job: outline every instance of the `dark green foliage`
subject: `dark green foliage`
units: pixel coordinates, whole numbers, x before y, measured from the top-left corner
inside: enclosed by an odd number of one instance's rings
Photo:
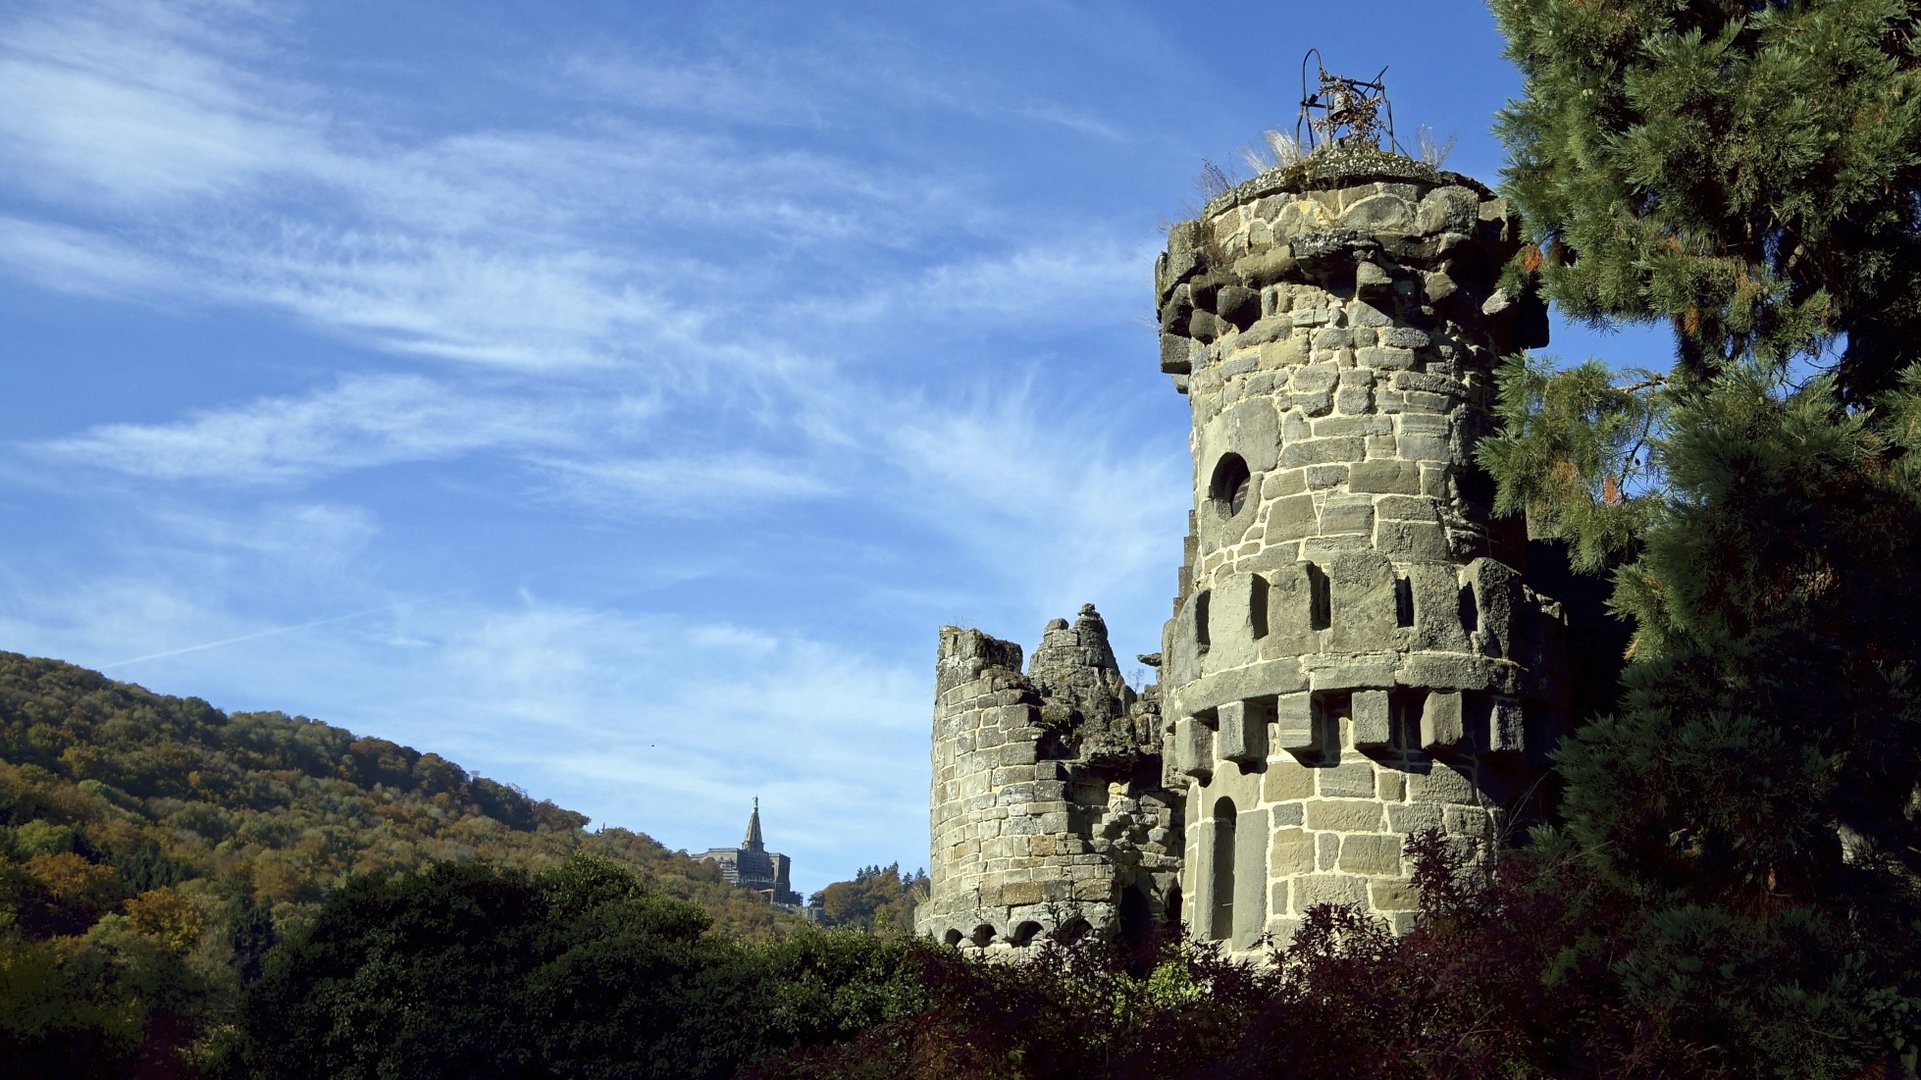
[[[1533,225],[1548,294],[1572,316],[1668,320],[1679,330],[1684,379],[1708,378],[1747,354],[1773,363],[1843,342],[1839,387],[1849,401],[1863,401],[1892,386],[1898,373],[1921,356],[1921,75],[1914,4],[1903,0],[1609,0],[1491,0],[1509,51],[1526,78],[1525,96],[1505,110],[1499,127],[1512,155],[1504,187]]]
[[[1513,156],[1507,184],[1540,244],[1515,270],[1540,273],[1549,298],[1577,316],[1664,320],[1676,328],[1677,362],[1666,372],[1612,375],[1594,363],[1558,373],[1514,362],[1500,378],[1506,431],[1481,450],[1507,508],[1566,539],[1577,564],[1611,574],[1613,609],[1634,627],[1615,714],[1591,721],[1558,754],[1566,824],[1540,844],[1565,853],[1571,879],[1536,890],[1583,889],[1579,904],[1611,907],[1612,927],[1573,934],[1547,973],[1556,985],[1589,984],[1596,1001],[1636,1022],[1631,1045],[1598,1029],[1595,1061],[1628,1044],[1643,1069],[1839,1076],[1916,1060],[1914,960],[1921,907],[1921,711],[1913,691],[1921,615],[1921,488],[1915,471],[1921,349],[1921,67],[1914,4],[1888,0],[1725,2],[1493,0],[1528,89],[1502,120]]]
[[[630,873],[604,860],[579,857],[537,876],[481,864],[447,864],[391,879],[358,878],[332,895],[310,929],[271,955],[266,975],[250,994],[244,1015],[250,1070],[277,1077],[724,1076],[743,1055],[741,1018],[750,988],[740,947],[705,934],[711,920],[694,905],[644,892]]]

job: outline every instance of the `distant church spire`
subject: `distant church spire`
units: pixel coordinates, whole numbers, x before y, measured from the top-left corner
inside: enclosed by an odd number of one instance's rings
[[[758,797],[754,797],[753,802],[753,808],[742,847],[747,850],[764,851],[764,842],[758,809]]]

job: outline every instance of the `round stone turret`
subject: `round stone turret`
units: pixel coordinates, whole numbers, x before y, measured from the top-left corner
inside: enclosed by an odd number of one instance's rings
[[[1493,844],[1533,790],[1547,745],[1567,709],[1562,614],[1525,585],[1525,525],[1491,516],[1492,484],[1474,463],[1473,445],[1493,428],[1493,369],[1504,353],[1546,343],[1545,313],[1538,301],[1496,287],[1520,240],[1506,202],[1475,181],[1377,151],[1335,146],[1227,192],[1173,230],[1156,270],[1162,367],[1191,402],[1194,504],[1174,615],[1164,631],[1162,672],[1169,787],[1184,793],[1186,916],[1193,932],[1246,950],[1263,931],[1286,937],[1313,903],[1356,902],[1406,929],[1413,905],[1402,848],[1409,833],[1432,826],[1467,844]]]

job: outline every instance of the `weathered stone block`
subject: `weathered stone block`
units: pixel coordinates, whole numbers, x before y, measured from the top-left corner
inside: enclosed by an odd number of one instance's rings
[[[1338,461],[1344,465],[1350,461],[1360,461],[1368,451],[1368,446],[1354,435],[1346,438],[1310,438],[1289,444],[1281,449],[1281,466],[1290,468],[1299,465],[1324,465]],[[1322,415],[1327,409],[1320,409],[1320,414],[1307,405],[1302,405],[1309,415]]]
[[[1460,745],[1465,735],[1461,693],[1448,691],[1436,691],[1428,694],[1423,705],[1420,727],[1422,747],[1431,753],[1452,750]]]
[[[1363,688],[1386,688],[1396,684],[1397,655],[1392,652],[1315,658],[1314,666],[1308,669],[1309,685],[1312,690],[1333,690]]]
[[[1412,787],[1411,797],[1421,801],[1476,805],[1480,800],[1478,790],[1470,777],[1447,762],[1437,760],[1430,771],[1424,775],[1416,774]]]
[[[1306,487],[1303,470],[1295,469],[1278,469],[1268,473],[1264,478],[1262,484],[1262,498],[1271,501],[1305,491]]]
[[[1448,439],[1441,436],[1414,434],[1401,434],[1396,440],[1396,453],[1402,460],[1447,462],[1453,460],[1455,455]]]
[[[1288,802],[1306,799],[1314,795],[1316,787],[1315,774],[1323,770],[1311,768],[1288,760],[1271,762],[1263,780],[1262,800],[1269,802]]]
[[[1178,769],[1182,774],[1203,779],[1211,775],[1213,767],[1212,733],[1194,717],[1186,716],[1177,720],[1175,741]]]
[[[1409,653],[1401,659],[1398,682],[1412,686],[1423,686],[1453,690],[1482,688],[1488,686],[1492,666],[1482,658],[1466,654],[1431,652]]]
[[[1337,834],[1329,832],[1316,835],[1316,869],[1320,871],[1329,871],[1335,868],[1340,853],[1341,837]]]
[[[1388,557],[1380,552],[1363,550],[1343,553],[1331,560],[1327,570],[1330,599],[1331,650],[1344,652],[1363,652],[1393,647],[1397,621],[1396,576]],[[1323,510],[1323,534],[1327,533],[1326,522],[1327,508]],[[1372,516],[1371,499],[1367,515]]]
[[[1364,402],[1359,408],[1349,409],[1342,408],[1337,399],[1337,412],[1342,414],[1313,420],[1311,435],[1318,438],[1349,436],[1383,435],[1392,434],[1392,423],[1390,418],[1369,412]],[[1338,392],[1337,398],[1343,397],[1351,392],[1346,388]],[[1354,391],[1365,397],[1365,388],[1358,388]],[[1315,466],[1312,468],[1325,468],[1328,466]]]
[[[1451,553],[1445,529],[1436,521],[1412,521],[1390,520],[1384,518],[1375,522],[1374,547],[1382,553],[1406,560],[1438,561],[1447,559]]]
[[[1276,879],[1311,873],[1314,869],[1314,841],[1310,834],[1300,828],[1283,828],[1274,830],[1270,845],[1268,861],[1269,871]]]
[[[1263,839],[1271,833],[1266,811],[1256,809],[1243,812],[1237,822],[1234,858],[1234,932],[1236,944],[1243,947],[1251,945],[1261,931],[1266,919],[1269,845]]]
[[[1348,483],[1350,491],[1361,493],[1399,493],[1410,495],[1417,493],[1419,488],[1419,466],[1413,463],[1394,460],[1356,462],[1349,467]]]
[[[1407,787],[1405,774],[1390,768],[1385,768],[1378,771],[1376,776],[1377,784],[1376,797],[1385,802],[1399,802],[1405,798]]]
[[[1419,893],[1411,884],[1404,881],[1371,881],[1369,885],[1369,899],[1373,910],[1387,912],[1412,911],[1418,909]]]
[[[1328,768],[1316,768],[1311,770],[1317,785],[1317,793],[1323,797],[1364,798],[1375,796],[1376,786],[1373,767],[1365,762],[1351,762]]]
[[[1319,530],[1319,518],[1316,512],[1312,495],[1304,493],[1274,500],[1268,513],[1266,532],[1268,543],[1299,539],[1316,534]]]
[[[1318,800],[1305,803],[1305,823],[1308,830],[1342,832],[1371,832],[1380,830],[1384,825],[1383,806],[1371,799],[1361,800]]]
[[[1276,725],[1274,733],[1275,749],[1294,752],[1312,751],[1316,746],[1315,727],[1311,694],[1307,692],[1279,693],[1276,700]]]
[[[1439,501],[1431,497],[1415,494],[1388,494],[1375,500],[1375,508],[1380,517],[1393,520],[1439,523]],[[1408,464],[1410,485],[1418,482],[1418,469]]]
[[[1391,714],[1389,693],[1384,690],[1358,690],[1352,695],[1351,702],[1353,726],[1353,740],[1356,748],[1364,750],[1386,748],[1391,742]],[[1372,794],[1372,784],[1370,790],[1362,794]]]
[[[1322,904],[1365,904],[1368,900],[1367,879],[1343,875],[1315,874],[1294,879],[1292,883],[1296,910],[1303,912],[1312,907]]]
[[[1302,472],[1306,487],[1311,490],[1319,491],[1338,486],[1346,482],[1349,475],[1349,465],[1337,463],[1307,466]]]
[[[1347,533],[1362,534],[1371,533],[1374,524],[1375,512],[1372,498],[1348,496],[1329,496],[1322,508],[1320,518],[1320,534],[1325,535],[1335,535]]]
[[[1401,858],[1403,839],[1399,835],[1350,835],[1343,838],[1338,866],[1344,872],[1373,876],[1399,875],[1402,871]]]
[[[1416,355],[1412,350],[1383,345],[1362,348],[1357,351],[1356,362],[1363,367],[1383,371],[1404,371],[1412,368],[1416,361]]]
[[[1424,829],[1441,829],[1445,823],[1440,805],[1429,803],[1408,803],[1401,805],[1392,805],[1385,807],[1389,828],[1398,834],[1409,835]]]
[[[1163,333],[1160,337],[1160,365],[1162,372],[1170,374],[1188,374],[1191,370],[1196,343],[1183,335]]]
[[[1489,558],[1479,558],[1469,564],[1465,575],[1472,591],[1478,625],[1477,639],[1483,642],[1483,650],[1487,655],[1503,657],[1511,656],[1513,628],[1520,599],[1521,580],[1517,573],[1499,561]]]
[[[1267,752],[1267,727],[1273,708],[1271,701],[1253,700],[1221,703],[1217,711],[1219,727],[1218,752],[1222,759],[1251,764],[1265,760]]]

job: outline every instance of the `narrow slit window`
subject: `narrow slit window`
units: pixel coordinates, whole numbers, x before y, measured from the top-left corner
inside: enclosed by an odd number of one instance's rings
[[[1463,585],[1460,590],[1459,597],[1459,617],[1464,631],[1471,634],[1478,629],[1478,608],[1471,585]]]
[[[1264,638],[1269,632],[1268,614],[1269,594],[1269,584],[1266,578],[1258,573],[1251,577],[1249,602],[1252,636],[1256,639]]]
[[[1210,647],[1209,623],[1210,611],[1210,592],[1204,589],[1196,596],[1194,610],[1195,625],[1194,636],[1198,651],[1205,653]]]
[[[1396,622],[1399,627],[1408,628],[1414,626],[1414,599],[1410,580],[1405,577],[1398,577],[1395,583]]]
[[[1310,562],[1306,566],[1310,597],[1309,602],[1309,625],[1311,630],[1327,630],[1331,625],[1331,607],[1329,582],[1325,573],[1315,564]]]

